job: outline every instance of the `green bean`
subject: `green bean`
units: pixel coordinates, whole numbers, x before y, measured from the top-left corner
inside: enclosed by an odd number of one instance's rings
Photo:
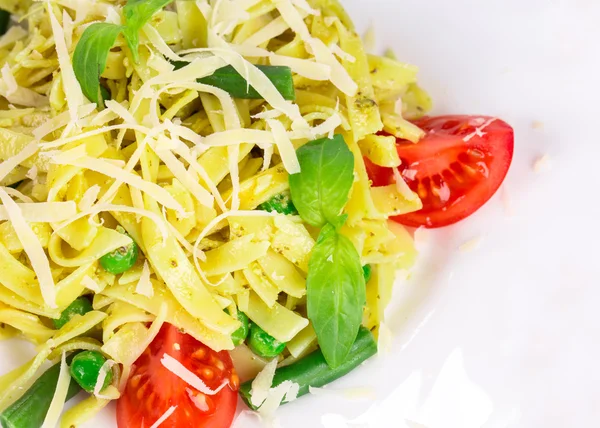
[[[60,329],[61,328],[76,315],[84,315],[89,312],[93,310],[92,304],[87,297],[81,296],[71,303],[61,314],[60,318],[52,320],[53,324],[56,329]]]
[[[352,347],[347,360],[339,366],[334,369],[330,368],[320,350],[315,351],[302,359],[290,365],[276,369],[272,387],[277,386],[285,381],[289,381],[299,384],[299,390],[298,397],[309,393],[309,387],[321,387],[342,377],[357,367],[363,362],[377,353],[377,345],[371,333],[368,329],[361,327],[357,337]],[[254,410],[258,408],[251,403],[252,389],[252,380],[241,385],[240,392],[241,398],[245,401],[248,406]]]

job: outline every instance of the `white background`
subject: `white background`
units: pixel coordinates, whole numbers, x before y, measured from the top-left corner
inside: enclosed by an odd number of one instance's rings
[[[455,227],[430,232],[421,238],[422,255],[419,268],[409,283],[400,286],[387,320],[395,335],[392,351],[376,358],[329,389],[362,388],[361,399],[350,401],[333,393],[328,397],[305,397],[280,409],[280,425],[286,428],[407,427],[411,428],[600,427],[600,314],[599,201],[600,180],[596,171],[600,156],[598,122],[600,87],[600,0],[348,0],[344,2],[361,30],[374,23],[379,48],[393,47],[401,60],[421,66],[420,81],[435,99],[435,113],[469,113],[499,116],[515,126],[516,148],[513,165],[503,189],[483,210]],[[6,369],[24,361],[11,342],[3,345]],[[87,427],[113,427],[114,416],[110,410]],[[550,168],[535,174],[533,162],[546,153],[550,158]],[[476,237],[480,245],[471,252],[459,251],[460,245]],[[243,421],[238,427],[250,428],[252,424]]]

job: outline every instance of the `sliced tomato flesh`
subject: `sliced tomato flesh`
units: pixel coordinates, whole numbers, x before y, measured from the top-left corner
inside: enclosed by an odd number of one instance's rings
[[[418,194],[423,203],[423,208],[416,212],[394,217],[393,220],[405,225],[415,227],[424,226],[430,228],[447,226],[467,217],[476,211],[490,199],[501,185],[509,169],[512,160],[514,148],[514,131],[506,122],[499,119],[485,116],[461,116],[424,117],[414,123],[426,132],[425,137],[417,144],[402,140],[397,141],[397,150],[402,163],[399,169],[402,177],[411,189]],[[393,182],[393,174],[391,168],[385,168],[366,162],[368,172],[374,186],[383,186]]]
[[[134,364],[123,394],[117,404],[117,422],[119,428],[149,428],[171,408],[175,407],[175,411],[159,426],[167,428],[229,428],[234,417],[237,404],[237,391],[239,387],[239,380],[227,351],[215,352],[200,342],[171,325],[165,325],[151,344]],[[222,387],[217,394],[206,394],[199,391],[164,366],[161,361],[166,354],[174,358],[186,368],[201,379],[209,389],[215,391]]]

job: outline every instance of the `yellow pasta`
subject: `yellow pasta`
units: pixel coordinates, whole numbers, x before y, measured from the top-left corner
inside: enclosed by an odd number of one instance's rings
[[[306,294],[306,280],[289,260],[276,252],[269,250],[265,255],[257,260],[267,278],[281,291],[293,297],[300,298]]]
[[[270,307],[265,304],[255,292],[249,292],[247,304],[238,300],[238,307],[248,315],[249,319],[256,323],[265,331],[278,340],[285,343],[292,339],[308,325],[308,320],[294,312],[289,310],[277,303]]]
[[[308,272],[308,263],[313,246],[314,247],[315,241],[303,224],[292,221],[283,216],[275,216],[274,221],[276,229],[271,241],[273,250],[285,257],[298,267],[304,272]]]
[[[264,255],[267,251],[269,247],[269,242],[262,241],[253,243],[254,235],[245,235],[240,238],[228,242],[212,250],[206,252],[206,261],[200,262],[200,266],[206,276],[217,276],[242,269]]]
[[[277,301],[279,293],[279,290],[273,285],[257,263],[253,262],[249,267],[243,270],[243,273],[252,290],[258,295],[269,308],[273,307]]]

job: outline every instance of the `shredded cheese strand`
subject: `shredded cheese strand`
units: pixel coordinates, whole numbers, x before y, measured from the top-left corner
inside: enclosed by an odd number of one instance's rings
[[[191,386],[200,392],[206,395],[215,395],[228,385],[229,380],[224,379],[220,386],[214,390],[210,388],[193,372],[186,367],[179,361],[168,354],[164,352],[161,363],[164,367]]]
[[[37,276],[44,301],[49,308],[56,308],[56,294],[55,285],[50,267],[49,261],[37,237],[25,219],[18,204],[12,199],[4,189],[0,188],[0,198],[11,222],[27,256]]]

